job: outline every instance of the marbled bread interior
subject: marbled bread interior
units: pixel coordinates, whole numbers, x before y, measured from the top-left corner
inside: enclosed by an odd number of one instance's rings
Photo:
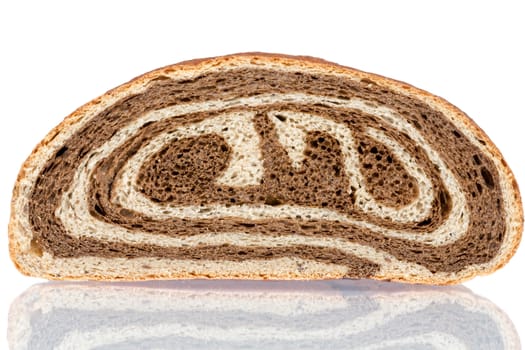
[[[509,260],[516,249],[521,236],[523,217],[519,193],[511,172],[493,143],[466,115],[443,100],[403,83],[315,59],[261,54],[244,54],[187,62],[155,70],[113,90],[77,110],[43,140],[23,166],[14,191],[10,229],[10,250],[16,265],[26,274],[54,279],[100,279],[213,278],[288,279],[371,278],[427,283],[453,283],[495,270]]]

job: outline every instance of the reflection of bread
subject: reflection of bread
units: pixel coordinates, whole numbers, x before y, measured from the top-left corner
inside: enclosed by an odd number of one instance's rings
[[[54,279],[68,279],[233,278],[317,279],[322,278],[365,277],[427,283],[453,283],[496,270],[508,261],[519,244],[522,227],[522,210],[516,182],[494,144],[467,116],[446,101],[403,83],[310,58],[255,54],[246,54],[183,63],[153,71],[111,91],[77,110],[43,140],[23,166],[14,191],[10,229],[10,247],[13,260],[23,273]]]
[[[510,319],[490,302],[474,295],[465,288],[417,288],[367,282],[291,282],[285,283],[197,281],[192,283],[176,282],[146,286],[105,284],[44,284],[33,287],[14,302],[10,313],[8,335],[12,350],[23,349],[142,349],[146,348],[163,349],[179,348],[198,349],[243,349],[255,347],[259,349],[410,349],[420,348],[447,349],[519,349],[519,340]]]

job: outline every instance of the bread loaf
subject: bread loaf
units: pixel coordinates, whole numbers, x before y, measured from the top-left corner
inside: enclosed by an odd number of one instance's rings
[[[376,349],[517,350],[521,349],[518,335],[512,322],[497,306],[462,287],[403,286],[393,283],[345,280],[341,281],[264,281],[174,281],[151,284],[92,283],[46,283],[33,286],[13,303],[10,311],[7,334],[11,350],[46,349],[253,349],[347,349],[369,350]]]
[[[185,62],[155,70],[110,91],[76,110],[46,136],[22,167],[14,191],[9,232],[11,258],[24,274],[52,279],[132,280],[190,278],[302,279],[365,278],[439,284],[455,283],[496,270],[508,261],[517,248],[521,236],[523,220],[521,201],[515,179],[496,147],[479,127],[458,109],[442,99],[404,83],[312,58],[251,53]]]

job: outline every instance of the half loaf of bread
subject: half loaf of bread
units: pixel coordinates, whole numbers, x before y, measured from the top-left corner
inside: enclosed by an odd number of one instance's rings
[[[454,283],[496,270],[509,260],[520,242],[523,220],[521,201],[514,177],[494,144],[464,113],[440,98],[406,84],[317,59],[252,53],[191,61],[162,68],[139,77],[82,106],[47,135],[23,165],[14,190],[10,228],[10,254],[17,267],[25,274],[53,279],[133,280],[187,278],[305,279],[370,278],[436,284]]]

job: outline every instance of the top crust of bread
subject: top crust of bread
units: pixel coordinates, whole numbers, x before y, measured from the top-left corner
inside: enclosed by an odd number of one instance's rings
[[[62,123],[53,129],[36,147],[21,168],[14,188],[9,227],[10,255],[17,268],[25,274],[34,276],[35,268],[19,261],[19,257],[27,253],[27,242],[31,240],[32,233],[27,231],[21,222],[21,217],[27,214],[25,208],[19,206],[28,193],[23,191],[23,183],[30,174],[36,171],[36,165],[46,161],[42,155],[46,149],[53,147],[53,141],[67,129],[81,122],[83,118],[113,103],[124,96],[144,89],[151,81],[162,76],[175,76],[179,78],[204,70],[221,70],[246,64],[259,65],[268,68],[298,67],[313,72],[341,75],[354,79],[367,79],[380,86],[384,86],[403,95],[415,96],[433,108],[444,112],[460,130],[467,131],[480,141],[478,146],[490,156],[496,165],[504,198],[504,210],[507,214],[506,218],[507,232],[498,257],[490,262],[490,266],[481,272],[476,269],[465,269],[453,279],[423,279],[415,281],[410,278],[394,278],[394,280],[424,283],[441,284],[459,283],[480,274],[488,274],[502,267],[514,254],[520,242],[523,229],[523,207],[517,183],[511,171],[500,152],[481,129],[464,113],[456,107],[441,98],[403,82],[332,63],[316,58],[304,56],[293,56],[263,53],[242,53],[225,56],[186,61],[151,71],[111,90],[81,107],[64,119]],[[46,276],[55,279],[64,279],[79,278],[74,276]],[[158,277],[167,278],[175,277],[167,275]],[[250,278],[260,278],[255,275]],[[46,275],[44,271],[40,275]]]

